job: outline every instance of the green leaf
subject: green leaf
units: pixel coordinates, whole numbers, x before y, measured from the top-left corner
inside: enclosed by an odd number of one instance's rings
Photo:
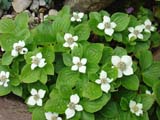
[[[160,66],[160,62],[154,62],[151,66],[142,73],[144,83],[149,86],[152,87],[158,80],[159,82],[160,74],[160,68],[159,70]]]
[[[90,113],[93,113],[98,111],[101,110],[104,105],[106,105],[109,100],[110,100],[111,96],[110,94],[102,94],[104,95],[100,98],[96,100],[92,101],[87,100],[85,99],[81,101],[82,107],[83,105],[84,110]]]
[[[0,86],[0,96],[4,96],[10,93],[11,91],[11,90],[10,86],[6,87]]]
[[[150,51],[144,50],[145,51],[141,51],[140,54],[139,62],[142,70],[143,71],[151,66],[153,61],[152,53]]]
[[[3,19],[1,20],[0,21],[0,33],[13,33],[14,29],[15,29],[15,25],[13,20],[11,19]]]
[[[22,70],[21,77],[21,81],[25,83],[32,83],[38,81],[41,73],[39,69],[33,70],[31,70],[31,66],[29,65],[28,65],[24,66],[24,68]]]
[[[89,113],[85,111],[83,111],[81,117],[81,119],[79,120],[95,120],[94,114]]]
[[[139,80],[137,76],[136,75],[132,75],[130,76],[126,76],[122,78],[121,79],[122,86],[129,90],[138,90],[139,86]]]
[[[62,98],[62,95],[61,97],[58,91],[58,90],[55,89],[54,88],[50,94],[50,96],[51,98],[46,102],[45,107],[44,107],[46,111],[55,112],[61,114],[63,114],[65,111],[67,107],[67,105],[69,102],[69,101]]]
[[[45,22],[41,24],[36,27],[31,31],[33,36],[33,39],[36,44],[41,44],[39,45],[43,44],[42,45],[45,43],[49,43],[47,42],[51,43],[55,42],[56,35],[53,31],[52,29],[52,25],[51,24],[47,22],[48,23]]]
[[[22,86],[21,85],[19,86],[15,86],[17,87],[12,86],[12,92],[16,95],[22,97],[23,89],[22,91]]]
[[[11,56],[11,52],[6,52],[3,54],[2,61],[2,65],[10,65],[11,64],[14,57]]]
[[[96,44],[91,44],[87,46],[86,47],[84,51],[84,57],[87,58],[87,62],[94,63],[99,63],[101,59],[103,50],[104,48],[103,44],[95,43]]]
[[[127,51],[123,48],[121,47],[117,47],[114,49],[114,53],[112,54],[119,56],[127,55]]]
[[[154,96],[152,95],[142,94],[141,97],[141,102],[143,105],[143,110],[147,111],[151,108],[154,103],[155,99],[154,101]]]
[[[28,28],[29,17],[27,12],[23,12],[23,13],[18,14],[15,19],[15,22],[16,26],[17,26],[22,29],[27,28]]]
[[[128,104],[129,106],[128,100],[126,98],[122,97],[120,102],[120,106],[122,110],[127,111],[129,107]]]
[[[160,91],[160,87],[158,86],[160,86],[160,82],[157,82],[153,87],[153,92],[155,96],[157,102],[160,106],[160,93],[159,95]]]
[[[63,56],[63,61],[66,66],[72,66],[72,56],[68,53],[64,53],[62,54]]]
[[[56,86],[58,89],[61,85],[70,86],[71,88],[75,86],[76,83],[79,78],[79,74],[77,74],[69,69],[67,68],[63,69],[61,72],[60,71],[56,82]]]
[[[93,100],[97,99],[102,96],[102,91],[99,85],[96,84],[91,82],[87,82],[89,83],[86,83],[83,89],[83,94],[82,92],[83,96],[84,97],[85,97],[89,99],[89,100]]]
[[[77,25],[74,29],[75,35],[79,36],[78,37],[78,41],[84,40],[88,40],[88,39],[90,35],[90,29],[88,24],[86,23],[81,24]]]
[[[156,112],[156,113],[158,120],[160,120],[160,107],[158,105]]]
[[[118,13],[114,13],[111,17],[112,21],[116,23],[117,25],[115,29],[115,31],[120,31],[118,32],[125,30],[127,27],[129,23],[130,19],[130,16],[129,18],[128,14],[117,12]]]
[[[106,64],[104,63],[109,63],[111,60],[111,58],[113,54],[113,49],[111,47],[105,46],[103,51],[102,60],[101,58],[101,63]]]
[[[45,116],[44,112],[45,113],[44,109],[42,108],[38,108],[34,109],[34,110],[32,114],[32,120],[46,120]]]
[[[122,34],[120,33],[114,33],[113,35],[113,39],[119,42],[122,42],[123,38]]]
[[[100,112],[100,114],[104,117],[103,120],[104,118],[108,120],[109,119],[114,119],[118,117],[119,115],[118,107],[116,102],[112,101],[111,101],[107,103],[107,106],[106,104]]]
[[[66,14],[66,15],[61,16],[63,17],[57,17],[55,21],[53,22],[52,27],[52,33],[57,34],[55,33],[62,32],[67,32],[69,30],[70,24],[70,15]]]

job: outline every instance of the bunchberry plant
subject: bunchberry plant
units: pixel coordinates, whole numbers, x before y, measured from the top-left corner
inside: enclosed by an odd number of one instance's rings
[[[91,12],[88,15],[81,12],[71,12],[69,7],[65,6],[58,14],[57,16],[50,16],[43,22],[34,28],[31,29],[28,25],[29,19],[27,13],[21,13],[14,18],[16,19],[0,19],[0,45],[2,50],[0,62],[0,96],[2,96],[12,93],[23,98],[28,106],[34,120],[64,120],[68,119],[73,120],[139,120],[160,119],[160,61],[154,61],[151,49],[160,45],[160,36],[156,29],[156,25],[153,23],[154,19],[149,18],[146,14],[139,16],[135,16],[120,12],[109,14],[107,11]]]

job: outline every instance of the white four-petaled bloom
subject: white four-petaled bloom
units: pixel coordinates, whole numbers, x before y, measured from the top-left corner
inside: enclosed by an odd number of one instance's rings
[[[13,44],[13,49],[11,53],[12,56],[15,57],[19,55],[17,54],[21,54],[22,55],[27,53],[28,51],[27,47],[26,49],[25,46],[25,42],[23,41],[18,41],[18,42]]]
[[[32,59],[31,69],[33,70],[37,67],[43,68],[47,63],[45,63],[45,59],[43,58],[42,57],[42,53],[40,52],[35,55],[37,56],[33,56],[31,57]]]
[[[79,57],[74,56],[72,59],[73,64],[74,64],[71,68],[72,71],[79,71],[81,73],[86,73],[86,66],[85,66],[87,62],[87,59],[85,58],[80,59]]]
[[[138,103],[134,102],[136,101],[130,100],[129,107],[131,112],[137,116],[139,116],[143,114],[143,109],[142,111],[143,105],[144,104]]]
[[[10,81],[9,78],[10,73],[9,72],[1,71],[0,74],[0,86],[8,87],[8,82]]]
[[[150,32],[155,30],[155,29],[154,25],[153,27],[151,22],[148,18],[146,21],[145,19],[144,26],[144,30],[145,32],[149,32],[150,34]]]
[[[78,36],[71,36],[73,35],[69,33],[65,33],[64,37],[65,43],[63,45],[64,47],[68,47],[72,49],[76,46],[77,46],[79,45],[75,42],[78,40]]]
[[[83,19],[84,13],[80,12],[73,12],[73,14],[71,18],[72,23],[73,22],[76,21],[77,22],[81,22],[82,20],[81,21],[82,17]]]
[[[62,118],[58,116],[58,114],[57,113],[47,112],[45,114],[46,119],[49,120],[62,120]]]
[[[111,36],[112,36],[112,35],[114,32],[114,28],[117,26],[115,22],[111,22],[110,17],[106,16],[103,17],[103,22],[98,24],[97,26],[100,30],[104,30],[105,34]]]
[[[42,103],[42,98],[44,98],[46,91],[41,89],[40,88],[37,92],[37,90],[33,88],[31,91],[31,95],[33,95],[29,97],[27,104],[33,106],[37,104],[38,106],[42,106],[43,102]]]
[[[127,76],[134,74],[133,73],[132,62],[132,58],[130,56],[126,55],[125,55],[121,57],[117,56],[112,56],[111,61],[113,65],[113,66],[118,68],[118,78],[120,78],[124,75],[123,74]]]
[[[143,39],[143,35],[142,32],[144,28],[144,25],[139,25],[135,27],[129,27],[128,30],[130,33],[128,36],[129,38],[130,41],[132,38],[135,39],[140,38],[138,39]]]
[[[83,109],[82,105],[78,104],[80,100],[79,96],[76,94],[72,95],[70,97],[70,103],[66,106],[68,107],[65,112],[66,116],[67,120],[68,119],[72,118],[75,114],[75,111],[82,111]]]
[[[101,84],[101,90],[107,93],[109,92],[107,91],[109,91],[111,87],[110,84],[110,83],[114,80],[107,77],[107,71],[106,73],[103,69],[100,74],[99,79],[98,78],[95,82],[98,84]]]

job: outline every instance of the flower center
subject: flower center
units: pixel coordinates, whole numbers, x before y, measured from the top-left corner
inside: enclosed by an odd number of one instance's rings
[[[150,30],[151,29],[151,25],[146,25],[146,29]]]
[[[75,109],[75,104],[71,102],[70,102],[68,106],[70,109]]]
[[[67,43],[70,45],[72,45],[74,41],[74,40],[71,36],[69,39],[68,37]]]
[[[37,102],[40,98],[38,94],[34,95],[35,102],[36,100]]]
[[[118,68],[122,70],[122,71],[126,69],[126,64],[123,62],[119,62],[117,66]]]
[[[32,64],[33,63],[37,65],[39,64],[40,60],[39,58],[36,58],[32,60]]]
[[[134,30],[134,33],[136,36],[141,33],[137,30]]]
[[[83,66],[84,65],[80,62],[78,62],[77,65],[79,67]]]
[[[111,28],[111,24],[109,23],[105,23],[104,27],[105,25],[105,28]]]
[[[106,84],[107,82],[106,78],[103,78],[102,80],[101,78],[101,82],[102,84]]]
[[[139,107],[138,109],[137,105],[136,105],[132,108],[134,112],[138,112],[139,111]]]
[[[15,50],[16,48],[16,51],[20,52],[21,51],[23,47],[21,46],[16,46]]]
[[[57,120],[57,117],[56,116],[52,116],[51,119],[52,120]]]
[[[4,82],[5,82],[7,78],[5,77],[7,76],[2,75],[0,78],[1,81]]]
[[[80,18],[79,17],[77,13],[76,15],[73,16],[76,20]]]

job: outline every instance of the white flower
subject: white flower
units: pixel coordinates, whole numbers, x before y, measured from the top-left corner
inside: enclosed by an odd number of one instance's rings
[[[153,27],[151,22],[148,18],[146,21],[145,19],[144,26],[144,30],[145,32],[149,32],[150,34],[150,32],[155,30],[155,29],[154,25]]]
[[[1,51],[4,52],[5,51],[1,46]]]
[[[78,36],[71,36],[73,35],[69,33],[65,33],[64,37],[65,43],[63,45],[64,47],[68,47],[72,49],[76,46],[77,46],[79,45],[75,42],[78,40]]]
[[[29,97],[27,104],[33,106],[37,104],[38,106],[42,106],[43,102],[42,103],[42,98],[44,98],[46,91],[41,89],[40,88],[37,92],[37,90],[33,88],[31,91],[31,95],[33,95]]]
[[[129,27],[128,30],[130,33],[128,36],[129,38],[130,41],[132,39],[130,38],[138,39],[136,38],[143,39],[143,35],[142,32],[144,28],[144,25],[139,25],[134,28],[135,27]]]
[[[37,56],[33,56],[31,57],[32,59],[31,69],[33,70],[37,67],[43,68],[47,63],[45,63],[45,59],[43,58],[42,57],[42,53],[40,52],[35,55]]]
[[[26,49],[25,46],[25,42],[23,41],[18,41],[18,43],[14,43],[13,45],[13,49],[11,53],[12,56],[15,57],[19,55],[17,54],[21,54],[22,55],[27,53],[28,51],[27,47]]]
[[[113,65],[113,66],[118,68],[118,78],[120,78],[124,75],[123,74],[127,76],[134,74],[133,73],[132,62],[132,58],[130,56],[126,55],[125,55],[121,57],[117,56],[112,56],[111,61]]]
[[[143,109],[143,104],[139,103],[134,102],[136,101],[130,100],[129,107],[131,112],[135,114],[137,116],[139,116],[143,114],[142,107]]]
[[[82,105],[78,104],[80,100],[79,96],[76,94],[72,95],[70,97],[70,103],[66,106],[68,107],[65,112],[66,116],[67,120],[68,119],[72,118],[75,114],[75,111],[82,111],[83,109]]]
[[[82,17],[83,19],[84,13],[80,12],[73,12],[73,14],[71,18],[71,21],[74,22],[74,21],[81,22],[82,20],[81,21]]]
[[[87,59],[85,58],[80,59],[79,57],[74,56],[72,60],[73,64],[74,64],[71,68],[72,71],[79,71],[81,73],[86,73],[86,66],[85,66],[87,62]]]
[[[105,34],[111,36],[112,36],[112,35],[114,32],[114,28],[117,26],[115,22],[111,22],[110,17],[106,16],[103,17],[103,22],[98,24],[97,26],[100,30],[104,30]]]
[[[47,112],[45,114],[46,119],[49,120],[62,120],[62,118],[58,116],[58,114],[57,113]]]
[[[107,91],[109,91],[111,87],[110,88],[110,83],[114,80],[107,77],[107,72],[106,72],[102,70],[100,74],[99,79],[98,79],[95,81],[97,84],[101,84],[101,90],[107,93],[109,92]]]
[[[8,87],[8,82],[10,81],[9,78],[10,73],[9,72],[1,71],[0,74],[0,85],[6,87]]]

